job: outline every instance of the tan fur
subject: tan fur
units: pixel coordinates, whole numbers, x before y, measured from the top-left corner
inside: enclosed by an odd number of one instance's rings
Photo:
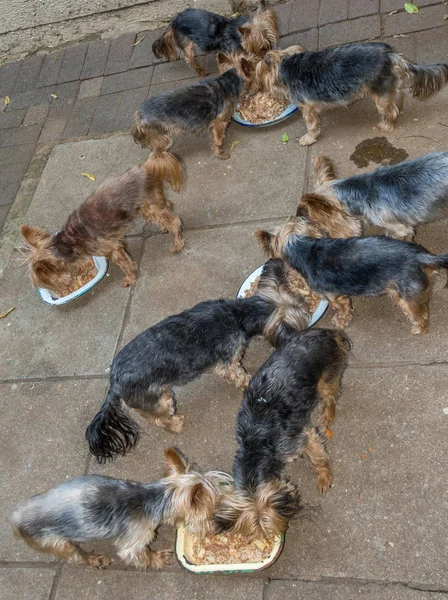
[[[153,152],[148,159],[146,164],[149,173],[156,179],[163,181],[167,181],[173,191],[178,192],[182,190],[183,186],[183,176],[181,163],[179,161],[172,153],[166,152],[161,152],[159,153]]]
[[[303,217],[299,217],[290,220],[284,225],[277,229],[276,233],[272,234],[263,230],[257,230],[254,234],[258,239],[263,250],[270,258],[284,258],[283,251],[284,246],[288,239],[292,235],[303,235],[315,238],[322,238],[322,233],[318,228]]]
[[[162,35],[160,39],[159,37],[155,54],[157,58],[162,58],[168,61],[173,61],[177,60],[177,50],[174,35],[171,25]]]
[[[168,390],[162,394],[157,404],[150,411],[146,411],[139,409],[134,409],[140,413],[149,424],[153,424],[166,430],[173,433],[178,433],[182,431],[184,423],[185,417],[184,415],[175,415],[175,404],[170,391]]]
[[[243,48],[246,53],[253,54],[257,56],[263,56],[269,49],[277,47],[279,39],[279,29],[277,15],[271,8],[266,10],[259,10],[254,14],[253,19],[244,25],[238,28],[241,38],[241,43]]]
[[[314,170],[314,177],[316,190],[317,194],[321,192],[321,188],[327,188],[329,184],[337,179],[336,174],[335,168],[331,160],[327,157],[323,155],[319,155],[315,157],[313,162]]]
[[[271,50],[265,54],[264,58],[256,64],[256,76],[263,90],[264,90],[280,98],[286,98],[287,94],[286,89],[280,81],[279,76],[279,68],[283,59],[298,53],[305,52],[304,48],[298,45],[294,45],[282,50]]]
[[[345,329],[349,324],[353,318],[353,308],[351,300],[349,297],[340,295],[333,295],[327,294],[326,296],[329,303],[335,313],[331,319],[331,323],[336,327],[341,329]]]
[[[196,59],[195,52],[195,46],[194,42],[190,41],[183,50],[187,64],[197,72],[200,77],[207,77],[208,73],[199,65]]]
[[[306,431],[307,439],[306,444],[302,452],[309,457],[310,460],[317,473],[317,486],[320,492],[323,493],[327,492],[333,482],[333,477],[329,463],[328,455],[326,451],[321,437],[314,427]]]
[[[239,77],[243,79],[245,86],[245,91],[250,95],[254,94],[259,90],[260,86],[256,74],[256,69],[259,58],[252,54],[246,54],[240,51],[239,52],[229,53],[218,53],[217,57],[219,73],[223,74],[230,69],[235,69]]]
[[[302,197],[297,209],[297,216],[302,216],[315,223],[317,227],[329,237],[336,238],[345,238],[362,235],[362,223],[360,219],[351,216],[346,212],[327,199],[328,194],[325,196],[317,194],[305,194]]]
[[[230,365],[224,365],[220,362],[215,368],[215,372],[229,382],[234,384],[238,389],[245,390],[251,378],[251,377],[247,372],[241,362],[244,356],[244,350],[239,352],[234,356]]]
[[[397,54],[391,55],[394,63],[394,69],[399,81],[397,88],[400,91],[403,86],[410,85],[414,98],[425,100],[437,93],[448,83],[448,67],[445,65],[434,65],[434,69],[430,70],[425,70],[425,66],[414,65]],[[398,108],[401,112],[400,102],[398,100]],[[412,71],[412,67],[416,68],[416,73]]]
[[[429,322],[429,305],[430,285],[429,282],[427,288],[417,297],[405,299],[400,297],[396,289],[392,288],[387,290],[388,295],[394,300],[397,306],[401,308],[404,313],[410,320],[412,324],[411,331],[412,334],[417,335],[425,334],[428,332]]]
[[[233,110],[232,107],[227,106],[210,125],[210,130],[212,142],[211,147],[215,156],[223,160],[226,160],[230,158],[230,153],[222,148],[227,129],[230,123]]]

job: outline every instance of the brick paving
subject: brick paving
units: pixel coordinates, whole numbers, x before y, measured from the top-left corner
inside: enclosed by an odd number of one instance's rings
[[[0,113],[0,147],[27,147],[26,154],[29,158],[29,144],[45,144],[76,137],[101,134],[129,128],[133,112],[140,101],[160,88],[159,84],[194,77],[180,62],[178,69],[160,63],[153,55],[151,47],[160,30],[126,34],[114,40],[97,40],[34,56],[0,67],[0,97],[9,96],[12,102]],[[442,19],[448,11],[446,4],[429,0],[423,0],[418,3],[422,8],[419,15],[410,16],[402,8],[402,0],[333,0],[309,1],[298,0],[274,7],[279,17],[283,47],[298,42],[309,48],[322,48],[347,42],[371,39],[385,39],[412,60],[428,60],[446,57],[448,41],[448,23]],[[16,179],[7,190],[1,189],[0,205],[4,207],[14,202],[13,188],[17,190],[21,180]],[[0,172],[3,177],[9,163],[0,161]],[[439,54],[431,49],[441,45],[446,54]],[[0,228],[8,214],[5,210],[1,213]],[[435,45],[433,35],[439,40]],[[408,37],[392,37],[401,34]],[[390,16],[393,10],[400,11]]]

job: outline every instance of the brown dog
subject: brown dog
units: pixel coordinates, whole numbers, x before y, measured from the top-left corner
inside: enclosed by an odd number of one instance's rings
[[[50,289],[60,296],[66,295],[65,291],[74,281],[76,267],[80,262],[91,256],[104,256],[118,265],[126,275],[121,284],[125,287],[136,283],[137,267],[127,251],[124,236],[138,214],[161,229],[170,231],[174,236],[172,251],[179,252],[184,246],[181,220],[171,211],[173,204],[164,196],[163,181],[153,178],[148,171],[145,163],[127,170],[120,176],[106,180],[95,193],[70,215],[62,229],[52,236],[40,227],[21,224],[20,230],[29,251],[29,268],[32,285]]]

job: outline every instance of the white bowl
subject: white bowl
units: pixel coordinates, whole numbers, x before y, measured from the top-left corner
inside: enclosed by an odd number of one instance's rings
[[[83,295],[101,281],[105,275],[108,269],[108,262],[106,258],[102,256],[92,256],[93,261],[97,271],[96,276],[77,290],[61,298],[55,297],[53,292],[44,288],[38,288],[39,293],[43,301],[48,304],[59,306],[67,303]]]
[[[270,567],[278,558],[283,550],[284,542],[284,536],[277,538],[269,556],[262,561],[254,562],[219,564],[212,564],[198,565],[193,562],[192,553],[193,540],[191,536],[184,526],[180,525],[177,529],[176,535],[175,550],[176,558],[182,567],[191,572],[200,574],[223,573],[227,574],[236,573],[249,573]]]
[[[251,284],[261,275],[264,265],[262,265],[249,274],[249,275],[243,283],[238,291],[237,298],[245,298],[245,292],[250,289]],[[328,307],[328,301],[322,299],[316,310],[312,315],[309,323],[309,327],[311,327],[317,323],[321,319],[325,313]]]
[[[250,127],[266,127],[270,126],[275,125],[287,119],[291,116],[298,110],[298,106],[294,104],[289,104],[280,115],[271,121],[265,121],[261,123],[257,124],[246,121],[242,118],[236,110],[235,111],[232,116],[233,120],[237,123],[243,126]]]

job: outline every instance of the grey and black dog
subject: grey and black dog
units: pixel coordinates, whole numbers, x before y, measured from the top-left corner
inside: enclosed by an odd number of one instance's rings
[[[113,360],[110,373],[110,387],[104,404],[87,429],[86,435],[91,452],[101,463],[119,454],[124,455],[138,440],[139,428],[121,407],[121,399],[130,407],[142,412],[143,416],[150,422],[174,432],[182,431],[184,416],[176,415],[173,386],[183,385],[199,376],[212,366],[219,374],[243,390],[250,379],[241,362],[251,337],[263,334],[275,346],[292,331],[304,329],[308,325],[309,313],[303,299],[290,291],[283,261],[273,260],[266,263],[255,295],[250,298],[231,300],[222,299],[203,302],[177,315],[171,316],[143,332],[125,346]]]
[[[271,48],[276,47],[279,37],[277,16],[273,10],[268,8],[263,0],[260,4],[260,8],[252,15],[238,15],[232,18],[213,13],[207,10],[190,8],[176,15],[165,32],[153,43],[152,50],[156,57],[167,60],[177,60],[178,48],[184,52],[186,62],[197,71],[202,78],[208,75],[197,62],[195,56],[196,49],[208,52],[212,51],[230,53],[240,51],[261,56]]]
[[[201,537],[214,530],[212,517],[221,493],[222,483],[229,484],[231,478],[225,474],[213,471],[203,474],[176,447],[165,450],[166,467],[164,478],[156,482],[147,484],[96,475],[80,477],[63,483],[45,493],[34,496],[19,506],[12,517],[15,534],[35,550],[53,555],[71,562],[100,567],[111,563],[110,559],[81,549],[79,542],[112,541],[117,548],[118,554],[126,563],[142,569],[151,568],[159,569],[171,561],[172,550],[151,551],[149,544],[153,541],[157,529],[162,523],[173,525],[182,520],[192,533]]]
[[[284,96],[301,108],[308,131],[299,141],[301,145],[310,145],[316,141],[320,133],[319,113],[325,109],[348,105],[354,101],[365,96],[370,96],[374,100],[381,119],[379,126],[383,131],[392,131],[403,106],[404,97],[403,88],[409,85],[415,98],[426,99],[440,91],[448,82],[448,64],[415,65],[399,55],[388,44],[377,42],[350,44],[317,51],[308,51],[296,46],[282,50],[270,50],[257,65],[257,76],[266,89],[272,93]]]
[[[429,323],[429,312],[428,308],[430,287],[429,274],[443,268],[448,270],[448,254],[433,255],[420,245],[384,236],[352,237],[346,239],[314,238],[303,234],[308,224],[301,219],[285,224],[276,235],[263,231],[255,232],[263,248],[269,255],[283,258],[305,278],[311,290],[326,297],[337,312],[332,322],[339,327],[346,327],[353,316],[350,296],[374,297],[386,293],[390,295],[412,322],[412,334],[426,334]]]
[[[437,152],[391,166],[378,168],[370,173],[365,173],[337,180],[334,167],[330,159],[324,156],[317,156],[314,163],[316,186],[316,193],[303,195],[297,211],[297,215],[306,216],[330,237],[347,237],[361,235],[362,221],[368,224],[383,227],[394,237],[412,239],[417,225],[448,217],[448,152]]]
[[[233,467],[235,489],[229,494],[224,495],[216,511],[215,519],[219,527],[252,538],[283,534],[290,519],[301,511],[300,496],[296,485],[284,477],[285,465],[302,454],[307,455],[317,472],[317,485],[320,492],[326,492],[332,484],[333,479],[325,446],[325,428],[329,428],[335,416],[336,403],[340,390],[342,376],[346,366],[350,343],[344,332],[327,329],[310,329],[292,335],[278,347],[252,378],[245,392],[242,406],[238,414],[236,436],[238,448]],[[311,412],[320,403],[321,412],[319,424],[324,426],[323,430],[311,425]]]

